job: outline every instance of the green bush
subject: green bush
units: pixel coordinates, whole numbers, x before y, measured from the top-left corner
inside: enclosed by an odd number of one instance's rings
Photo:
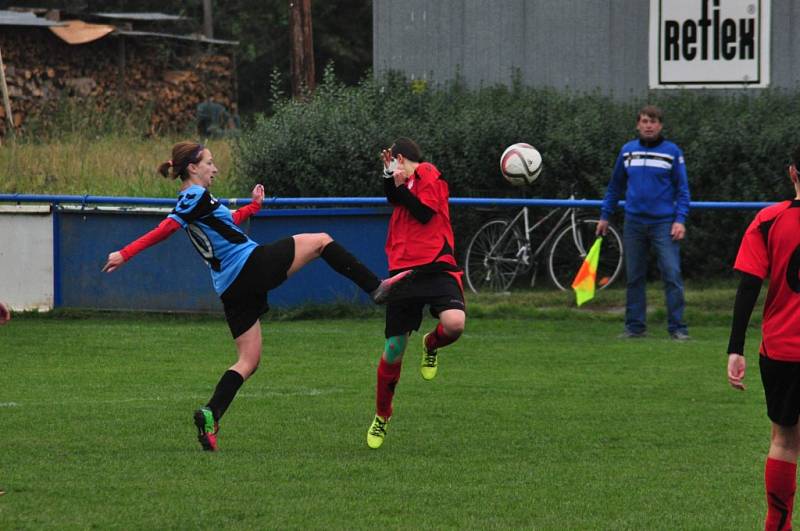
[[[653,92],[649,98],[622,100],[596,93],[580,94],[522,86],[517,76],[510,85],[468,90],[460,80],[435,88],[393,73],[379,79],[368,79],[353,88],[337,83],[329,68],[319,89],[304,102],[278,97],[273,116],[257,116],[254,124],[244,132],[235,149],[242,194],[256,182],[263,182],[270,196],[381,196],[379,152],[400,135],[416,139],[427,159],[436,164],[450,183],[452,196],[566,198],[573,184],[579,197],[599,199],[604,195],[616,155],[623,143],[634,137],[636,112],[644,103],[655,103],[665,110],[665,134],[685,151],[693,201],[765,201],[786,199],[793,193],[784,171],[792,145],[797,142],[792,134],[800,101],[796,93],[766,91],[744,94],[696,92]],[[684,247],[684,270],[688,277],[729,274],[742,232],[753,215],[753,211],[695,210],[690,216],[687,241]],[[542,152],[545,168],[541,178],[528,190],[513,188],[501,178],[498,162],[503,149],[514,142],[530,142]],[[475,209],[454,208],[458,247],[462,253],[481,216]]]

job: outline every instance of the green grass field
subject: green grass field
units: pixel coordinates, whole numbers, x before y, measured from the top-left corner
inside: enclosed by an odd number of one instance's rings
[[[670,342],[658,321],[652,322],[650,339],[627,341],[616,339],[622,325],[618,317],[593,318],[574,313],[563,318],[472,318],[461,341],[442,352],[439,377],[430,383],[422,380],[417,371],[419,335],[413,338],[395,400],[395,411],[385,444],[378,451],[366,448],[365,435],[373,414],[375,373],[382,342],[382,321],[379,317],[333,320],[275,321],[264,324],[265,357],[258,372],[246,383],[222,423],[219,454],[200,452],[191,420],[192,411],[207,399],[220,375],[235,357],[223,318],[96,316],[91,318],[55,319],[20,316],[0,330],[0,416],[2,428],[0,471],[0,528],[105,529],[197,528],[288,529],[758,529],[764,514],[763,467],[769,431],[754,354],[758,332],[749,334],[749,389],[743,393],[729,389],[724,375],[728,325],[711,323],[691,327],[692,342]]]

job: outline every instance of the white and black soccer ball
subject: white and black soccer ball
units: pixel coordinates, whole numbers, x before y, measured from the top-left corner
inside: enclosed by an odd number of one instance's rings
[[[526,143],[517,143],[508,147],[503,153],[500,160],[500,167],[502,174],[507,181],[516,186],[530,185],[538,178],[542,171],[543,166],[541,155],[537,149]]]

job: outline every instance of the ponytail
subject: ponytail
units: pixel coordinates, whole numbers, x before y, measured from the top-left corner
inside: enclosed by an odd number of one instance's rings
[[[173,165],[171,160],[164,162],[158,166],[157,171],[165,178],[171,178],[173,179],[177,177],[176,175],[170,175],[170,170]]]
[[[180,177],[182,181],[189,178],[187,170],[189,164],[196,164],[200,162],[205,147],[200,143],[189,141],[183,141],[174,145],[172,149],[172,156],[171,160],[161,163],[156,170],[164,177],[174,179]]]

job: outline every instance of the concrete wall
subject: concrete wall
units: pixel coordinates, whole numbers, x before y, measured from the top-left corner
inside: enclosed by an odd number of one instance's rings
[[[0,301],[7,303],[15,310],[45,310],[53,307],[54,301],[54,286],[53,279],[54,267],[53,222],[50,212],[50,206],[14,206],[0,205]]]

